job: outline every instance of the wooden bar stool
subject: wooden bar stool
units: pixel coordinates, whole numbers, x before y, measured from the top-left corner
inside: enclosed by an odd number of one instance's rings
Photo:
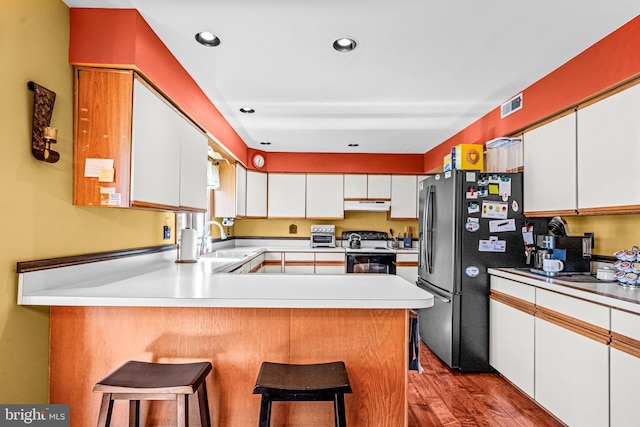
[[[346,420],[344,398],[344,393],[353,393],[350,384],[344,362],[313,364],[284,364],[268,362],[263,362],[252,394],[262,394],[260,412],[259,427],[270,427],[271,403],[275,401],[334,401],[334,415],[336,427],[346,427]]]
[[[110,424],[114,400],[130,400],[129,417],[129,427],[139,427],[140,419],[140,400],[175,400],[177,404],[177,422],[179,427],[187,427],[189,423],[188,416],[189,412],[188,401],[189,396],[197,392],[201,426],[210,427],[211,425],[205,379],[212,368],[211,362],[203,362],[179,364],[166,364],[135,361],[128,361],[95,385],[92,391],[103,393],[97,427],[108,427]]]

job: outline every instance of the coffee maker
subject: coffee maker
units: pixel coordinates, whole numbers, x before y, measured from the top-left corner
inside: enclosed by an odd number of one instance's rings
[[[549,223],[548,228],[551,235],[536,235],[536,245],[533,255],[533,264],[529,271],[534,273],[549,276],[565,275],[585,273],[590,273],[591,265],[591,257],[593,245],[593,233],[587,233],[583,236],[569,236],[567,224],[561,217],[555,217]],[[559,271],[544,271],[544,259],[553,259],[562,261],[563,268]]]

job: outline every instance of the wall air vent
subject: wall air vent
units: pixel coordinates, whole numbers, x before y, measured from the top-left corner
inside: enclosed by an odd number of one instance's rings
[[[520,93],[506,102],[501,106],[501,120],[516,111],[521,109],[523,106],[523,95],[524,94]]]

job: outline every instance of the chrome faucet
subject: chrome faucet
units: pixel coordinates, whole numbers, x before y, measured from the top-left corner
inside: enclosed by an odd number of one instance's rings
[[[219,222],[211,220],[213,221],[206,221],[203,227],[200,250],[200,255],[203,255],[205,252],[205,239],[210,236],[210,232],[209,225],[213,224],[217,225],[220,230],[221,236],[221,240],[227,239],[227,235],[224,231],[223,226]]]

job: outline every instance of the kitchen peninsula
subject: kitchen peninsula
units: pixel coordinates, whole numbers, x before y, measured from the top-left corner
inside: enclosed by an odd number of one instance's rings
[[[303,275],[218,273],[216,258],[201,258],[197,263],[175,264],[175,251],[169,250],[99,262],[21,272],[19,282],[19,305],[51,305],[50,380],[50,403],[70,403],[71,426],[95,425],[101,397],[91,392],[94,384],[127,360],[141,360],[167,363],[210,360],[215,368],[207,379],[212,420],[219,426],[252,426],[257,423],[260,397],[251,393],[261,362],[309,363],[344,360],[354,392],[345,397],[348,423],[352,425],[406,425],[409,309],[431,307],[433,297],[400,277],[392,275]],[[331,402],[283,402],[273,406],[275,424],[322,426],[332,424]],[[158,401],[143,409],[149,425],[171,425],[173,415],[171,404]],[[114,424],[124,424],[128,410],[127,404],[114,405]]]

